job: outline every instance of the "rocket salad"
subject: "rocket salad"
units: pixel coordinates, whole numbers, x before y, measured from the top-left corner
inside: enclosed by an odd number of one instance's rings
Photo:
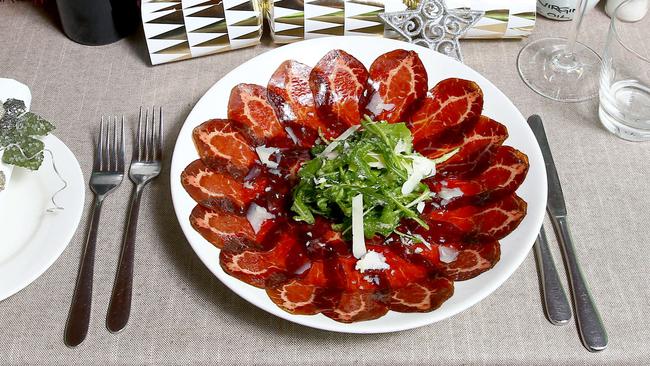
[[[413,151],[412,136],[410,131],[404,123],[374,122],[366,116],[359,126],[353,126],[336,139],[327,143],[315,146],[312,150],[313,159],[304,164],[298,174],[300,180],[293,192],[293,202],[292,209],[296,214],[293,219],[314,224],[314,215],[321,215],[334,221],[333,228],[349,237],[353,219],[353,198],[362,195],[363,199],[363,224],[365,238],[371,238],[377,234],[387,236],[394,232],[403,218],[411,219],[428,229],[427,224],[418,216],[424,202],[432,199],[433,195],[428,186],[420,181],[436,174],[435,165],[450,158],[457,150],[451,152],[437,159],[429,159]]]

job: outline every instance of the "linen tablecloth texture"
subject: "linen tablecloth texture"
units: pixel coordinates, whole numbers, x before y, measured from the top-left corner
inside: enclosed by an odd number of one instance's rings
[[[311,329],[277,318],[247,303],[221,284],[198,259],[183,236],[174,215],[169,190],[168,166],[144,194],[140,217],[136,255],[133,307],[129,326],[116,336],[105,329],[105,317],[114,277],[131,185],[128,181],[106,200],[98,238],[92,318],[87,340],[77,349],[65,348],[62,337],[86,231],[91,194],[89,189],[81,225],[67,249],[49,270],[27,288],[0,303],[0,364],[55,364],[78,365],[207,363],[211,364],[340,365],[426,364],[575,365],[638,365],[650,363],[650,321],[647,316],[650,297],[648,284],[650,181],[650,144],[622,142],[601,128],[597,119],[597,100],[576,104],[554,103],[535,94],[522,83],[515,68],[517,52],[527,41],[462,41],[466,63],[485,76],[508,95],[525,116],[538,112],[543,117],[572,219],[572,229],[581,264],[610,335],[609,350],[591,355],[581,345],[573,322],[565,327],[552,326],[544,317],[539,296],[536,269],[532,252],[509,280],[481,303],[447,320],[410,331],[376,335],[345,335]],[[269,41],[256,47],[151,68],[142,33],[104,47],[85,47],[69,41],[50,17],[30,3],[0,3],[0,76],[20,80],[32,88],[32,110],[57,123],[56,133],[78,157],[86,178],[91,172],[92,141],[101,114],[125,114],[131,124],[136,123],[140,105],[164,105],[166,116],[166,162],[170,157],[177,133],[194,104],[212,84],[240,63],[273,47]],[[609,19],[599,7],[587,16],[581,39],[598,51],[603,49]],[[532,38],[566,33],[571,24],[540,20]],[[551,243],[557,265],[562,262],[555,241]],[[649,48],[650,38],[638,36]]]

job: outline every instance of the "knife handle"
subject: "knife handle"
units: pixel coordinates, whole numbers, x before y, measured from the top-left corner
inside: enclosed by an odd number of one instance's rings
[[[534,247],[537,264],[540,277],[541,290],[544,303],[544,309],[547,317],[550,322],[555,325],[567,325],[572,316],[571,307],[559,278],[558,272],[549,248],[544,228],[542,226]]]
[[[568,273],[571,293],[574,304],[574,309],[578,331],[583,344],[590,352],[594,352],[601,351],[607,348],[608,342],[608,337],[605,328],[595,304],[591,296],[587,285],[579,266],[574,247],[568,228],[567,217],[552,217],[552,221],[564,258]]]

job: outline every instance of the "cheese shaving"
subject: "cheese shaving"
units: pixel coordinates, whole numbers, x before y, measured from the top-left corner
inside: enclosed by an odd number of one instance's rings
[[[373,270],[385,270],[390,269],[390,264],[386,263],[386,259],[384,255],[380,253],[370,250],[361,257],[357,262],[355,266],[355,269],[362,273],[366,271]]]
[[[268,220],[273,219],[276,217],[274,214],[268,212],[266,208],[260,206],[254,203],[249,206],[246,216],[254,231],[257,234],[261,228],[264,222]]]
[[[261,163],[271,169],[275,169],[279,166],[278,162],[270,160],[271,155],[281,152],[278,148],[274,147],[268,147],[263,145],[261,146],[257,146],[255,149]]]
[[[353,134],[360,126],[361,125],[355,125],[350,127],[340,135],[336,138],[321,152],[320,156],[324,156],[328,157],[328,154],[332,152],[340,143],[340,142],[345,140]]]
[[[352,243],[353,255],[358,259],[366,254],[366,249],[364,233],[363,214],[363,196],[364,195],[360,194],[352,198],[352,235],[353,239]]]

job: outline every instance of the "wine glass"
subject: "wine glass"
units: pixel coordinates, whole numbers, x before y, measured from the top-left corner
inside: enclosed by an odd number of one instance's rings
[[[568,38],[544,38],[528,43],[519,53],[517,63],[519,73],[523,81],[533,90],[544,97],[563,102],[579,102],[595,97],[598,93],[598,84],[601,60],[597,53],[587,46],[577,41],[577,37],[587,8],[588,0],[577,0],[576,15],[572,23],[572,29]]]

